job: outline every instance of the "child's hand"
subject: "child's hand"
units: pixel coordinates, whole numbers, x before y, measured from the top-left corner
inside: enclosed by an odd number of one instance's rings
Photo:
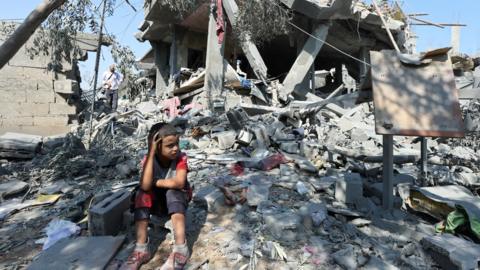
[[[160,136],[158,132],[153,136],[153,137],[150,148],[150,152],[151,150],[154,154],[155,153],[157,149],[159,144],[161,144],[161,142],[162,138]]]

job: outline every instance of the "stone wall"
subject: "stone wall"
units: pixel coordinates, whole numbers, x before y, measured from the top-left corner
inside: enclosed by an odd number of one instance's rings
[[[76,68],[69,63],[64,63],[62,73],[57,73],[47,70],[48,57],[44,56],[38,56],[32,59],[26,54],[26,49],[31,43],[32,37],[0,71],[0,135],[6,132],[17,132],[41,135],[53,135],[70,131],[69,123],[69,119],[74,118],[77,113],[77,109],[74,105],[70,105],[68,101],[70,96],[79,94],[78,82],[72,79],[78,76],[75,72]],[[0,36],[0,44],[5,39]]]

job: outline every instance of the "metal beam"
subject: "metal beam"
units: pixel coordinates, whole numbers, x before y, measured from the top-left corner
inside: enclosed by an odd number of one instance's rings
[[[393,135],[383,135],[383,155],[384,159],[383,164],[383,199],[382,201],[384,209],[388,210],[393,208]]]

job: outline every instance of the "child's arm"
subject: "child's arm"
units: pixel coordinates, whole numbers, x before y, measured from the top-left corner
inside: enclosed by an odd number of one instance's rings
[[[155,152],[153,151],[149,151],[147,158],[144,165],[140,182],[140,188],[144,191],[148,191],[152,188],[153,178],[153,163]]]
[[[153,162],[155,158],[155,152],[157,148],[158,140],[157,142],[155,137],[150,147],[148,153],[146,160],[144,164],[142,173],[140,181],[140,188],[144,191],[150,191],[153,185]]]
[[[175,177],[171,178],[164,179],[156,181],[156,187],[160,188],[171,189],[182,189],[185,187],[187,176],[187,170],[185,169],[180,169],[182,170],[177,170],[176,173]]]
[[[187,179],[188,167],[187,160],[187,156],[183,154],[182,153],[177,161],[176,170],[176,174],[174,177],[157,181],[156,182],[156,187],[170,189],[182,189],[185,187]]]

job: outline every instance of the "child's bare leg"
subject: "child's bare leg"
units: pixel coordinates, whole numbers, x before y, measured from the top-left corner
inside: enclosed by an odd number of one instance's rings
[[[173,224],[174,235],[175,243],[176,245],[180,245],[184,244],[186,239],[185,232],[185,215],[182,213],[175,213],[171,215],[171,219]]]
[[[145,220],[140,220],[136,221],[136,240],[137,244],[143,244],[147,243],[148,233],[148,219],[143,219]]]

